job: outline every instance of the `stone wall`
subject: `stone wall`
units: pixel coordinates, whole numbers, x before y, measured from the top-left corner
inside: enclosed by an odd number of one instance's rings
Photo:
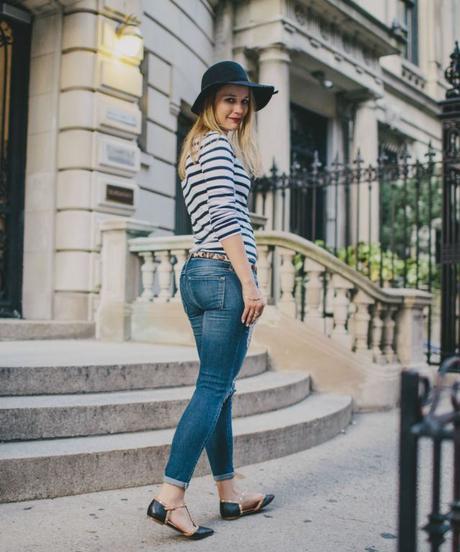
[[[132,14],[140,18],[140,7],[136,1],[108,0],[83,0],[79,2],[68,2],[64,9],[55,3],[49,3],[49,12],[41,5],[33,27],[27,168],[23,295],[25,318],[42,318],[92,320],[96,309],[100,284],[100,222],[106,219],[132,217],[138,201],[138,188],[135,177],[140,168],[140,153],[136,139],[141,130],[141,114],[137,103],[142,94],[142,77],[139,67],[140,60],[120,51],[116,28],[127,14]]]

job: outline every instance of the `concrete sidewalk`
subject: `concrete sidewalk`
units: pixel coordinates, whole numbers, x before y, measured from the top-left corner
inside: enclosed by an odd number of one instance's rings
[[[77,496],[0,505],[0,552],[136,552],[154,550],[173,552],[186,549],[191,551],[276,552],[288,550],[294,552],[394,552],[396,545],[397,517],[397,482],[399,410],[388,412],[356,414],[346,432],[325,443],[305,451],[282,458],[241,468],[237,472],[245,478],[239,482],[243,487],[275,493],[275,499],[265,512],[233,521],[222,521],[218,515],[218,503],[214,485],[210,476],[193,479],[187,494],[187,502],[197,522],[214,528],[216,534],[202,541],[189,541],[147,519],[144,511],[159,486],[153,486],[87,494]],[[425,507],[429,496],[430,468],[429,445],[421,446],[421,460],[425,464],[420,473],[422,499],[421,508]],[[452,465],[450,444],[446,449],[444,471],[445,508],[451,497]],[[430,550],[421,531],[419,552]],[[425,524],[424,511],[419,518],[419,525]]]

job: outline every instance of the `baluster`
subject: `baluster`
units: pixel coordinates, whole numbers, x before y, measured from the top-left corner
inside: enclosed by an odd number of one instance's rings
[[[334,295],[332,303],[334,326],[330,336],[338,340],[346,346],[351,349],[352,343],[352,337],[346,327],[350,306],[349,291],[354,288],[351,283],[338,274],[333,274],[331,279],[334,290]]]
[[[368,347],[369,322],[371,318],[369,311],[369,305],[373,304],[374,300],[361,290],[358,291],[353,299],[356,310],[353,315],[354,349],[356,353],[367,353],[372,354]]]
[[[306,286],[306,304],[304,321],[317,325],[319,320],[323,318],[322,306],[323,284],[321,276],[325,269],[321,264],[311,259],[306,258],[304,263],[305,271],[308,275],[308,280]]]
[[[188,254],[188,250],[179,249],[181,250],[172,250],[170,253],[176,257],[176,262],[173,267],[174,275],[174,279],[176,287],[176,291],[171,301],[174,302],[181,302],[180,285],[180,275],[186,259]]]
[[[140,252],[139,256],[143,258],[143,263],[141,268],[142,292],[140,296],[136,300],[136,302],[148,302],[153,300],[154,295],[153,290],[154,274],[156,267],[154,261],[154,256],[152,252]]]
[[[171,285],[172,267],[170,259],[170,255],[169,251],[160,251],[157,255],[160,260],[160,263],[157,270],[158,272],[158,279],[160,291],[157,300],[159,302],[168,302],[171,297]]]
[[[334,290],[332,283],[332,273],[326,271],[324,276],[323,283],[323,287],[326,286],[326,292],[325,296],[324,301],[325,302],[323,315],[324,319],[324,333],[329,337],[331,336],[333,329],[334,325],[333,312]]]
[[[382,350],[383,321],[381,316],[383,311],[383,307],[381,303],[377,302],[372,310],[372,316],[371,331],[372,353],[373,361],[380,364],[384,364],[385,360]]]
[[[302,296],[304,284],[304,275],[298,272],[300,271],[296,271],[295,276],[294,299],[296,307],[296,318],[301,320],[302,314]]]
[[[257,272],[257,276],[259,284],[260,290],[267,300],[271,297],[271,284],[270,280],[271,274],[271,255],[268,246],[264,245],[265,246],[258,246]]]
[[[292,250],[284,248],[279,248],[279,252],[281,260],[280,277],[280,292],[279,309],[289,315],[295,318],[296,310],[295,300],[293,296],[294,283],[295,279],[295,268],[293,264],[293,258],[296,253]]]
[[[392,363],[396,361],[396,356],[394,348],[395,322],[393,316],[397,309],[397,307],[392,305],[387,305],[385,308],[384,320],[383,324],[383,353],[387,363]]]

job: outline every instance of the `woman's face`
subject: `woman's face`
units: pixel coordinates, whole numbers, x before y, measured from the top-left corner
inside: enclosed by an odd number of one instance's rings
[[[221,128],[226,132],[237,129],[248,112],[249,98],[249,90],[247,86],[229,84],[223,86],[217,91],[214,108],[217,121]]]

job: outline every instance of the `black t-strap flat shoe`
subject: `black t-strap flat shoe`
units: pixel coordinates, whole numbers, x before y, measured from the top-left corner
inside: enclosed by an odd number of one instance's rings
[[[242,501],[243,503],[242,496],[240,501],[234,501],[220,500],[220,513],[222,518],[228,520],[236,519],[243,516],[260,512],[264,508],[273,501],[275,495],[271,494],[267,494],[258,501],[256,505],[249,508],[243,508]]]
[[[169,526],[179,532],[185,537],[196,540],[202,539],[212,535],[215,531],[213,529],[197,525],[194,521],[186,505],[184,504],[173,507],[168,507],[158,500],[154,498],[149,505],[147,509],[147,516],[154,521],[160,524]],[[185,508],[192,522],[196,529],[190,532],[186,532],[174,524],[170,519],[170,512],[180,508]]]

